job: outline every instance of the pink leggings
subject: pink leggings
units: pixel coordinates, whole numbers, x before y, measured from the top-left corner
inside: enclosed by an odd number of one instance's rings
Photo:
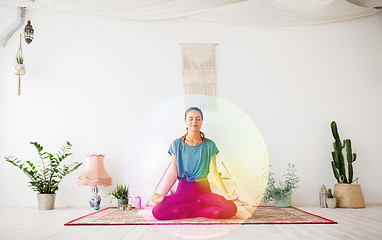
[[[193,182],[179,181],[176,193],[165,197],[161,203],[155,205],[152,210],[152,213],[155,218],[159,220],[167,220],[185,218],[203,217],[219,219],[222,218],[230,218],[236,214],[237,208],[233,201],[226,200],[223,196],[211,192],[209,183],[206,179],[206,181]]]

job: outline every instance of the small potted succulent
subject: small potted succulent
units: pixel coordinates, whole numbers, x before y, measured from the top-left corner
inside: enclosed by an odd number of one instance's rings
[[[129,193],[128,186],[127,186],[123,184],[117,184],[115,188],[109,193],[105,196],[111,195],[118,200],[118,208],[119,209],[123,210],[128,209],[129,198]]]
[[[23,56],[20,54],[21,55],[16,55],[16,58],[14,68],[13,70],[16,75],[24,75],[26,72],[24,62]]]
[[[327,207],[330,208],[335,208],[337,203],[337,200],[334,196],[333,198],[332,190],[330,189],[328,189]]]
[[[281,180],[276,183],[276,181],[274,178],[274,173],[270,172],[266,190],[265,191],[262,201],[266,203],[274,199],[276,207],[291,207],[291,197],[292,191],[298,187],[297,184],[300,181],[296,174],[296,169],[294,164],[288,164],[287,172],[284,176],[286,181],[281,181]]]

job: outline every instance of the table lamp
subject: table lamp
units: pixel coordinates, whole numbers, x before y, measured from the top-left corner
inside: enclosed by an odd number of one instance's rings
[[[101,198],[98,194],[98,185],[108,186],[112,185],[111,179],[105,170],[103,161],[104,159],[104,155],[97,155],[93,154],[91,155],[87,155],[87,161],[85,169],[81,176],[78,179],[78,186],[84,185],[92,187],[92,194],[89,199],[90,206],[96,210],[100,209]]]

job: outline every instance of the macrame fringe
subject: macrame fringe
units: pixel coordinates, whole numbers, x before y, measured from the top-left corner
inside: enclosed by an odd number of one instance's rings
[[[214,96],[202,95],[198,94],[200,95],[185,95],[184,99],[185,103],[185,108],[196,106],[200,108],[204,111],[216,111],[216,99]]]
[[[21,78],[19,74],[18,88],[18,94],[20,97],[21,93]]]

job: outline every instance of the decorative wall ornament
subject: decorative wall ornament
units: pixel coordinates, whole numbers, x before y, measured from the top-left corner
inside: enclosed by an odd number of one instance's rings
[[[185,107],[196,106],[208,111],[216,111],[216,75],[215,52],[215,43],[181,43],[182,48],[183,70],[182,74],[183,80],[185,99]]]
[[[22,48],[21,43],[22,39],[22,35],[20,33],[20,45],[17,53],[13,70],[14,74],[18,75],[19,77],[18,91],[18,95],[21,95],[21,76],[26,74],[26,71],[24,63]]]
[[[24,36],[25,40],[28,44],[31,43],[34,37],[34,30],[31,24],[31,22],[32,21],[28,20],[27,24],[24,29]]]

